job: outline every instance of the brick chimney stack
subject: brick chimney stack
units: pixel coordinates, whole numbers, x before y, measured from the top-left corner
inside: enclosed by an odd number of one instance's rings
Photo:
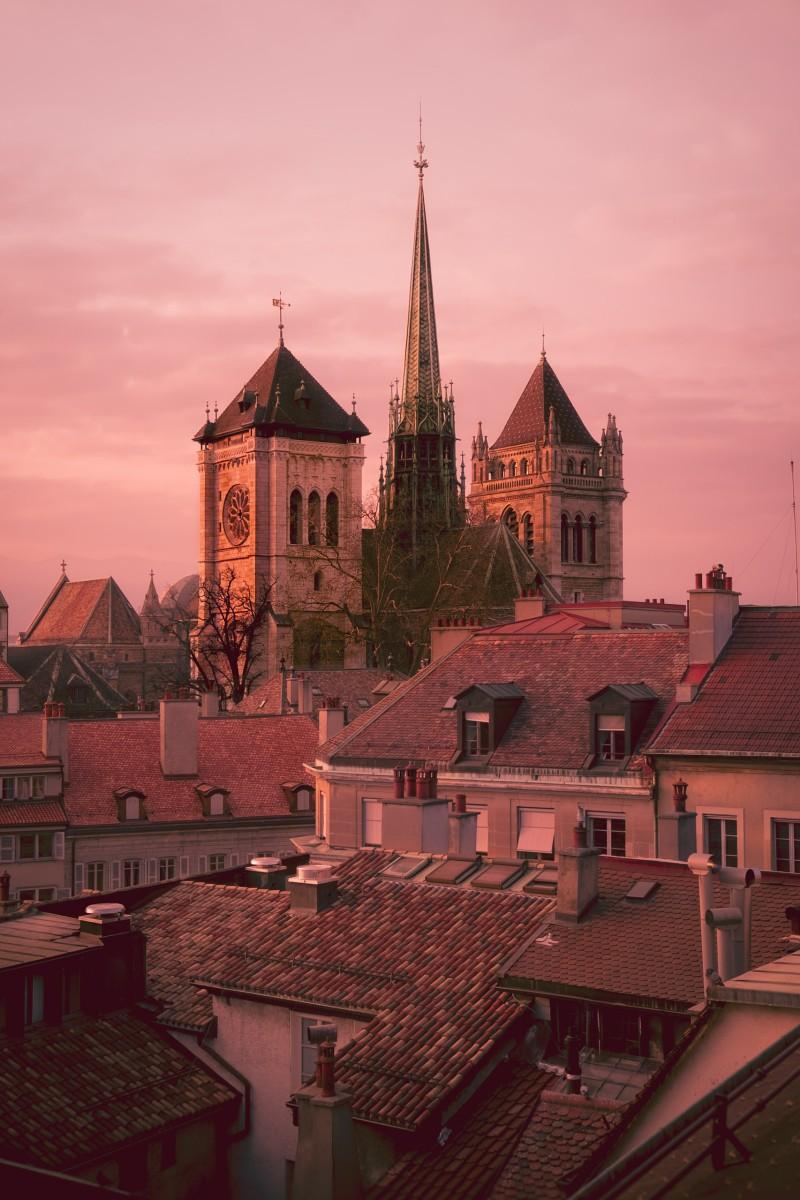
[[[363,1193],[350,1097],[335,1087],[335,1054],[336,1026],[321,1024],[308,1029],[308,1040],[319,1047],[315,1081],[293,1095],[297,1109],[298,1139],[291,1200],[361,1200]]]
[[[61,703],[48,702],[44,705],[42,725],[42,754],[48,758],[57,758],[61,760],[64,784],[69,782],[69,723],[65,716],[65,706]]]
[[[167,693],[160,703],[160,763],[164,776],[173,778],[194,777],[198,772],[198,728],[199,706],[194,698],[183,696],[174,699]]]
[[[347,723],[347,709],[341,702],[340,697],[326,697],[323,705],[318,712],[319,728],[319,743],[323,744],[340,732]]]
[[[558,871],[557,894],[555,920],[578,923],[597,900],[599,893],[598,868],[599,850],[587,847],[587,832],[582,817],[574,829],[574,846],[561,848],[557,853]]]
[[[739,610],[739,593],[734,591],[732,578],[727,574],[720,563],[707,573],[704,581],[701,574],[696,575],[695,588],[689,591],[688,608],[689,640],[689,664],[711,664],[716,660],[729,639]]]

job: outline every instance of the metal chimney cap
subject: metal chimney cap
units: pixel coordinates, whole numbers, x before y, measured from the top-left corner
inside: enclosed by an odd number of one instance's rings
[[[85,908],[85,915],[109,921],[125,916],[126,910],[123,904],[115,902],[92,903]]]
[[[324,1043],[335,1043],[337,1040],[337,1028],[335,1024],[323,1023],[318,1023],[307,1028],[306,1038],[311,1044],[318,1045]]]
[[[329,864],[308,864],[298,866],[295,880],[304,883],[320,883],[332,881],[333,877],[332,868]]]
[[[282,867],[280,858],[269,856],[257,856],[250,859],[249,865],[254,868],[264,870],[268,870]]]

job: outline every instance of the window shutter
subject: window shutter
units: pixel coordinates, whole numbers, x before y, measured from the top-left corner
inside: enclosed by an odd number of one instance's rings
[[[230,857],[230,867],[238,866],[239,862],[239,855],[234,853]]]
[[[158,863],[156,859],[150,859],[147,864],[148,868],[148,882],[153,883],[158,881]]]
[[[624,715],[610,714],[600,714],[597,719],[597,729],[600,731],[625,731],[626,724]]]
[[[204,855],[200,855],[198,859],[198,874],[206,874],[208,871],[208,857]]]
[[[518,836],[517,851],[527,853],[552,853],[554,841],[554,819],[555,815],[553,811],[521,809],[518,812]]]
[[[0,839],[0,861],[5,862],[13,862],[15,859],[15,839],[13,835],[3,835]]]
[[[112,861],[110,873],[110,888],[112,891],[121,887],[121,863],[118,861]]]
[[[74,868],[74,894],[80,894],[84,889],[84,863],[75,863]]]
[[[179,876],[184,877],[189,875],[189,856],[181,856],[179,860]]]
[[[54,835],[54,859],[64,859],[64,844],[65,836],[63,832],[56,832]]]

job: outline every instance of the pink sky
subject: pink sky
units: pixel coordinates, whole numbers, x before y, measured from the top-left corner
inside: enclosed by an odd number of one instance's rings
[[[225,405],[277,342],[272,295],[288,297],[287,344],[342,404],[356,392],[360,415],[371,428],[364,490],[373,483],[387,425],[388,381],[401,372],[415,196],[416,110],[422,96],[429,169],[426,190],[443,376],[454,379],[458,430],[467,452],[478,418],[495,438],[535,363],[544,324],[550,361],[595,437],[612,409],[625,436],[625,594],[682,599],[694,573],[722,560],[748,603],[795,602],[789,459],[797,453],[797,348],[800,323],[797,2],[626,2],[361,3],[182,0],[0,0],[0,400],[3,414],[0,587],[10,604],[10,630],[24,629],[57,577],[62,555],[74,580],[112,574],[138,608],[153,566],[159,588],[196,568],[196,484],[192,437],[208,405]]]

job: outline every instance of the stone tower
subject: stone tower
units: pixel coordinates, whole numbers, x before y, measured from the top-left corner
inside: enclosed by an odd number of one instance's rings
[[[623,485],[622,436],[611,413],[599,443],[590,435],[552,368],[543,347],[541,357],[501,433],[491,447],[480,426],[472,444],[472,478],[468,504],[475,520],[503,520],[534,557],[566,602],[623,596],[622,507],[626,494]]]
[[[408,313],[402,391],[391,396],[389,437],[385,475],[381,467],[379,490],[382,520],[396,522],[403,539],[415,553],[422,536],[464,525],[464,475],[462,466],[460,487],[457,478],[453,388],[442,390],[423,179],[427,163],[420,137],[416,165],[419,181]]]
[[[361,482],[364,454],[361,439],[369,432],[354,412],[348,414],[285,346],[281,321],[279,345],[219,416],[209,417],[194,439],[199,443],[200,505],[199,579],[219,579],[228,567],[255,592],[270,586],[270,615],[262,637],[260,670],[271,676],[278,668],[282,657],[295,666],[324,664],[362,666],[364,649],[354,638],[348,614],[361,611]]]

